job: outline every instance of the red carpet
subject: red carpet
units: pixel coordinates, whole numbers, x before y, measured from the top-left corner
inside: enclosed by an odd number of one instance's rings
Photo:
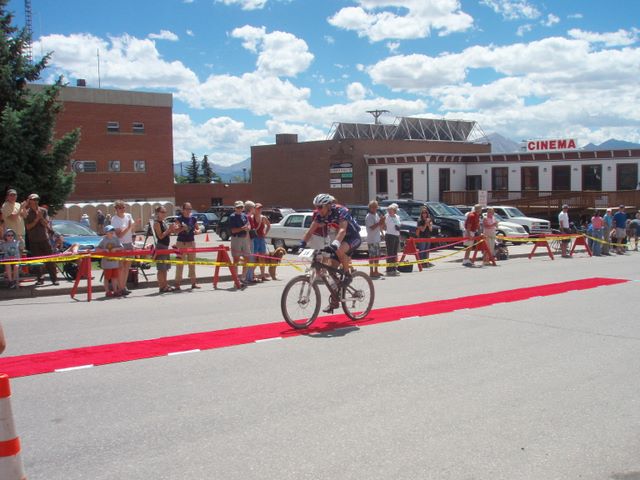
[[[343,313],[318,318],[311,329],[301,331],[292,329],[283,321],[214,331],[137,341],[76,348],[72,349],[0,358],[0,371],[12,378],[47,373],[62,369],[94,365],[94,366],[149,358],[197,349],[204,350],[226,347],[279,337],[288,337],[332,330],[355,325]],[[383,308],[372,311],[364,321],[355,322],[359,326],[395,321],[409,317],[419,317],[445,313],[468,308],[479,308],[498,303],[514,302],[540,296],[551,296],[574,290],[583,290],[629,282],[622,279],[591,278],[580,280],[536,286],[403,306]]]

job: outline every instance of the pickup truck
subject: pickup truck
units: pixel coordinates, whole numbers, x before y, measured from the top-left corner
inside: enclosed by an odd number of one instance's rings
[[[506,221],[519,224],[523,226],[527,233],[531,235],[542,234],[551,234],[551,229],[550,222],[547,220],[527,216],[521,211],[518,208],[510,206],[492,206],[495,213],[503,217]]]
[[[312,221],[313,212],[295,212],[287,215],[278,223],[272,224],[266,238],[271,241],[271,244],[276,248],[281,247],[287,249],[297,249],[299,244],[305,233],[311,225]],[[308,243],[308,248],[314,248],[319,249],[325,246],[325,238],[314,235]],[[357,252],[368,252],[366,240],[366,228],[361,225],[360,235],[362,242]]]

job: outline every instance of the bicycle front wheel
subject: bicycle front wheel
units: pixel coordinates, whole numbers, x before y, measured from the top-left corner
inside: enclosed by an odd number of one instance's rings
[[[352,273],[352,281],[347,287],[343,287],[341,294],[341,304],[344,312],[351,320],[358,320],[367,316],[371,310],[374,302],[375,296],[374,286],[372,281],[368,275],[359,271]]]
[[[281,301],[281,308],[284,319],[291,326],[296,329],[303,329],[309,327],[318,316],[320,308],[320,292],[318,286],[311,283],[309,277],[305,275],[301,275],[296,277],[289,281],[282,294]]]

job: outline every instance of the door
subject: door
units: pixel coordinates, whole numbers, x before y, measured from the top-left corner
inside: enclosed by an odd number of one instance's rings
[[[440,168],[439,171],[439,201],[442,202],[443,200],[443,193],[450,190],[450,168]]]
[[[467,189],[466,187],[467,191],[475,191],[482,190],[482,175],[469,175],[468,174],[466,183]]]
[[[552,191],[569,191],[571,188],[571,166],[552,166]]]
[[[398,198],[413,198],[413,169],[398,169]]]

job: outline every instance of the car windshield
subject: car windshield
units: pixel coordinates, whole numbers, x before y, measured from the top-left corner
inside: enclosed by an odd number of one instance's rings
[[[517,208],[515,207],[506,207],[508,208],[504,208],[505,212],[511,217],[526,217],[526,215]]]
[[[400,220],[403,221],[413,221],[413,219],[404,209],[400,208],[399,207],[396,213]],[[385,215],[388,207],[379,207],[379,211]]]
[[[207,219],[210,221],[214,221],[218,220],[218,216],[214,213],[209,213],[211,212],[203,214],[207,217]]]
[[[68,236],[97,236],[98,234],[94,231],[83,225],[79,223],[65,223],[53,223],[53,230],[57,233]]]
[[[429,205],[434,211],[436,215],[443,216],[460,215],[460,212],[445,204],[441,203],[430,203]]]

